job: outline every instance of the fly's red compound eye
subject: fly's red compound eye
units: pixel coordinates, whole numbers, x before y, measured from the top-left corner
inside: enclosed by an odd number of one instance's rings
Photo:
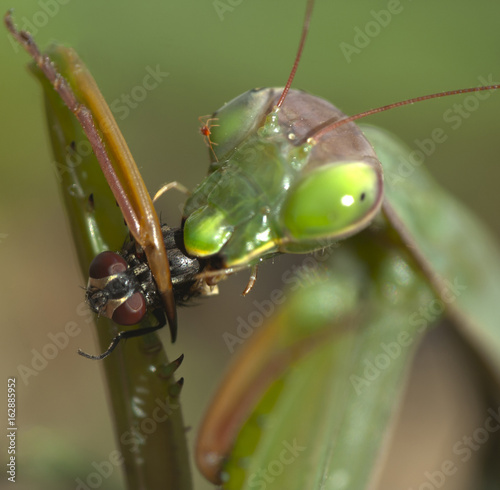
[[[133,325],[139,323],[145,315],[147,308],[145,299],[141,292],[136,292],[122,304],[113,312],[112,319],[115,323],[126,326],[129,325]]]
[[[124,258],[114,252],[109,251],[105,251],[96,256],[91,263],[89,270],[89,274],[90,278],[99,279],[103,278],[126,271],[128,266]]]

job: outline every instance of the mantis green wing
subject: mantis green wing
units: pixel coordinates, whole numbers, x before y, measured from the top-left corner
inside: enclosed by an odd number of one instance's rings
[[[500,309],[497,303],[500,296],[500,273],[499,248],[489,233],[472,213],[439,188],[423,169],[416,169],[410,176],[402,176],[400,164],[408,159],[408,151],[400,144],[393,145],[381,129],[366,127],[365,132],[383,161],[387,185],[384,209],[399,230],[400,235],[419,262],[429,281],[439,293],[441,305],[452,318],[458,329],[481,354],[495,372],[497,379],[500,375]]]
[[[197,463],[209,478],[224,482],[224,489],[264,488],[313,489],[368,488],[373,479],[398,407],[415,350],[424,333],[449,317],[489,365],[498,382],[500,327],[497,301],[500,284],[500,258],[493,240],[468,211],[434,182],[424,169],[418,167],[408,179],[398,179],[398,165],[410,152],[392,136],[376,128],[366,128],[365,133],[374,146],[385,172],[386,194],[383,211],[371,227],[342,243],[338,250],[331,250],[328,261],[319,261],[313,286],[284,294],[288,303],[260,331],[247,341],[216,396],[199,433]]]

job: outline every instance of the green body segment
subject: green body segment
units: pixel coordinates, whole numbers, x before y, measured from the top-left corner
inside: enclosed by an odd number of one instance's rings
[[[184,238],[186,249],[190,254],[203,257],[216,256],[221,267],[250,265],[279,252],[308,253],[354,233],[367,226],[380,207],[383,189],[382,170],[371,146],[354,124],[348,124],[317,142],[307,140],[308,133],[326,121],[343,119],[345,115],[326,101],[297,90],[291,90],[280,112],[272,111],[282,90],[269,88],[249,91],[230,102],[214,114],[218,125],[214,127],[211,135],[216,157],[212,162],[209,175],[195,190],[186,203],[184,211]]]
[[[231,247],[227,247],[226,258],[230,265],[238,265],[240,261],[247,262],[255,255],[275,252],[283,233],[279,220],[279,211],[282,206],[286,190],[299,176],[299,171],[289,164],[287,152],[276,139],[266,140],[255,134],[231,155],[231,159],[210,175],[194,193],[185,208],[189,215],[184,228],[184,236],[187,249],[195,255],[201,256],[219,253],[226,243],[231,243]],[[193,208],[197,210],[190,213]]]

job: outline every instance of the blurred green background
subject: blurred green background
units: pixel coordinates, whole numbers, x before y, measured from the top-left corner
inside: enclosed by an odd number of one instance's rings
[[[114,447],[99,364],[76,356],[77,347],[93,353],[96,347],[91,329],[74,313],[82,298],[86,279],[80,276],[55,178],[39,86],[26,70],[28,56],[12,43],[4,29],[0,44],[2,65],[0,134],[2,153],[0,188],[0,246],[2,261],[1,301],[3,337],[0,364],[4,378],[18,376],[19,488],[70,488],[67,483],[94,471],[90,463],[106,460]],[[208,155],[199,130],[198,116],[209,114],[240,93],[255,87],[284,85],[297,48],[305,4],[302,0],[145,1],[140,3],[128,1],[26,0],[21,3],[1,0],[2,12],[13,6],[18,27],[29,27],[42,48],[55,39],[75,48],[88,65],[109,104],[133,93],[134,87],[140,86],[149,66],[170,74],[119,123],[152,194],[165,182],[178,180],[192,189],[206,174]],[[481,0],[401,1],[402,10],[348,63],[339,46],[343,42],[353,45],[356,32],[373,27],[373,11],[386,10],[390,0],[317,1],[310,33],[294,85],[329,100],[349,114],[418,95],[478,85],[478,76],[500,78],[500,3]],[[428,102],[370,118],[369,122],[390,129],[414,148],[414,141],[428,138],[435,127],[442,127],[449,138],[424,162],[442,184],[470,206],[500,239],[498,183],[500,179],[499,92],[479,104],[455,131],[443,119],[444,112],[465,101],[461,97]],[[186,357],[180,372],[186,379],[183,402],[192,440],[199,419],[231,354],[220,335],[235,331],[238,315],[244,318],[253,308],[252,303],[279,283],[279,275],[270,263],[263,270],[255,291],[245,299],[238,296],[248,278],[244,273],[221,285],[221,295],[181,312],[179,342],[166,348],[171,360],[183,351]],[[34,349],[40,351],[48,342],[47,334],[61,332],[69,321],[76,321],[83,331],[42,370],[24,384],[18,372],[20,366],[30,366]],[[424,481],[421,473],[433,466],[429,461],[416,468],[412,458],[398,462],[401,471],[385,484],[385,490]],[[415,413],[440,413],[434,404],[446,403],[442,388],[411,398]],[[182,198],[174,193],[159,203],[163,219],[172,224],[179,223]],[[118,470],[102,488],[122,488]],[[432,362],[420,362],[424,375],[431,365],[435,376],[441,368]],[[466,391],[465,410],[473,410],[476,403]],[[458,489],[468,480],[457,480],[445,488]],[[197,488],[212,488],[206,483],[198,482]],[[228,8],[219,15],[216,6]]]

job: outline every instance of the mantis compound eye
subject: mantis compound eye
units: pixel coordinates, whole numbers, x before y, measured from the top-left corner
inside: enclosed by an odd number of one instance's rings
[[[373,218],[381,206],[383,194],[383,181],[381,173],[376,166],[361,161],[357,162],[334,163],[317,168],[302,178],[291,190],[285,201],[282,212],[282,220],[289,233],[296,241],[303,240],[315,240],[325,238],[339,238],[349,236],[363,229]]]

